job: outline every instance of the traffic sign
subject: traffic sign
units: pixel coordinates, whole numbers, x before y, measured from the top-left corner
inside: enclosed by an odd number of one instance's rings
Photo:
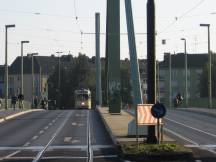
[[[154,104],[138,104],[137,107],[137,119],[138,125],[157,125],[157,118],[154,117],[151,113],[151,109],[153,105]],[[161,123],[162,123],[161,119],[160,122]]]
[[[152,106],[151,111],[152,116],[154,116],[154,117],[159,119],[160,118],[164,117],[166,114],[166,109],[163,104],[159,103],[156,103],[156,104]]]

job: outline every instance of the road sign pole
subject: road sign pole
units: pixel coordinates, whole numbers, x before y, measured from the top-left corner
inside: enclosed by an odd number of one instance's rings
[[[156,63],[155,58],[156,60],[155,51],[155,7],[154,0],[148,0],[147,3],[147,85],[148,99],[148,103],[151,104],[155,104],[156,102]],[[148,132],[147,143],[157,143],[157,139],[155,135],[155,126],[148,126]]]
[[[135,121],[136,125],[136,137],[137,151],[139,148],[139,137],[138,124],[138,109],[137,111],[138,106],[136,104],[135,111],[135,117],[136,123]]]
[[[157,119],[157,132],[158,144],[160,144],[160,121],[158,117]]]
[[[95,27],[96,33],[95,37],[96,43],[96,84],[97,82],[96,87],[96,105],[102,106],[100,105],[102,105],[102,101],[101,84],[101,69],[100,52],[100,13],[96,13],[95,16]]]

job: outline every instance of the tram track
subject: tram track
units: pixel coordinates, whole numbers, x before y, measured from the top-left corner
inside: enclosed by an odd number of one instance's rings
[[[22,162],[50,162],[50,161],[54,162],[58,161],[67,162],[86,162],[111,161],[107,159],[117,159],[118,157],[115,151],[115,146],[111,143],[109,138],[106,134],[102,124],[99,122],[98,114],[91,110],[74,110],[70,111],[61,113],[61,120],[55,120],[59,123],[54,124],[48,129],[42,133],[41,129],[36,131],[39,133],[33,135],[31,139],[38,135],[38,139],[36,139],[31,143],[27,146],[0,146],[0,154],[3,152],[7,153],[11,153],[10,156],[4,156],[0,162]],[[41,145],[44,137],[47,137],[43,145]],[[44,125],[43,128],[44,130],[46,125]],[[49,121],[55,121],[53,119]],[[49,122],[47,123],[49,126]]]

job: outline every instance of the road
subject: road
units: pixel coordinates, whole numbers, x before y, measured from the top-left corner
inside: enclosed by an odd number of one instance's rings
[[[97,112],[92,110],[55,110],[51,111],[42,111],[29,113],[0,124],[0,161],[20,161],[24,162],[35,161],[33,162],[42,161],[50,161],[55,162],[59,161],[64,162],[70,161],[71,162],[85,162],[89,161],[100,162],[119,162],[120,160],[117,156],[117,151],[108,134]]]
[[[206,155],[208,156],[215,160],[216,160],[216,122],[215,117],[204,114],[192,112],[181,110],[168,110],[167,114],[165,118],[165,127],[164,129],[166,133],[167,134],[171,137],[175,139],[180,143],[192,148],[200,148],[203,150],[207,150],[210,154]]]

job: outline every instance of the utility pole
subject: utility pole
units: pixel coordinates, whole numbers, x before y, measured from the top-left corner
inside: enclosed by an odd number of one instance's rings
[[[64,52],[58,52],[60,51],[56,52],[58,55],[58,101],[59,99],[58,105],[60,110],[61,102],[61,94],[60,90],[61,86],[61,64],[60,57],[61,59],[60,54]]]
[[[171,53],[169,53],[169,107],[171,110],[172,106],[172,64]]]
[[[8,52],[7,47],[8,40],[7,38],[7,34],[8,28],[13,28],[15,27],[14,23],[13,25],[5,25],[5,78],[4,76],[5,84],[4,82],[5,86],[5,109],[9,108],[8,107],[8,100],[7,102],[8,98],[8,57],[7,50]]]
[[[184,38],[182,38],[180,39],[184,41],[184,47],[185,61],[185,106],[187,109],[188,105],[188,92],[187,87],[188,89],[187,80],[187,67],[188,69],[187,64],[187,58],[186,43],[186,39]]]
[[[31,62],[32,66],[31,70],[32,68],[32,109],[34,106],[34,98],[35,94],[34,81],[34,56],[39,54],[37,53],[30,53],[32,54],[27,54],[27,56],[31,57]]]
[[[96,43],[96,105],[101,106],[102,104],[102,100],[101,83],[101,69],[100,52],[100,13],[96,13],[95,16],[95,27],[96,33],[95,37]]]
[[[147,3],[147,79],[148,77],[147,81],[148,103],[151,104],[155,104],[156,102],[156,66],[155,43],[155,5],[154,0],[148,0]],[[157,139],[155,135],[155,126],[148,126],[148,132],[147,143],[157,143]]]
[[[209,108],[212,108],[212,58],[211,60],[212,56],[210,49],[210,24],[200,24],[201,27],[207,27],[208,31],[208,51],[209,61],[209,65],[208,80],[208,84],[209,100]]]
[[[23,84],[23,44],[28,43],[30,42],[28,41],[21,41],[21,94],[24,95]]]

